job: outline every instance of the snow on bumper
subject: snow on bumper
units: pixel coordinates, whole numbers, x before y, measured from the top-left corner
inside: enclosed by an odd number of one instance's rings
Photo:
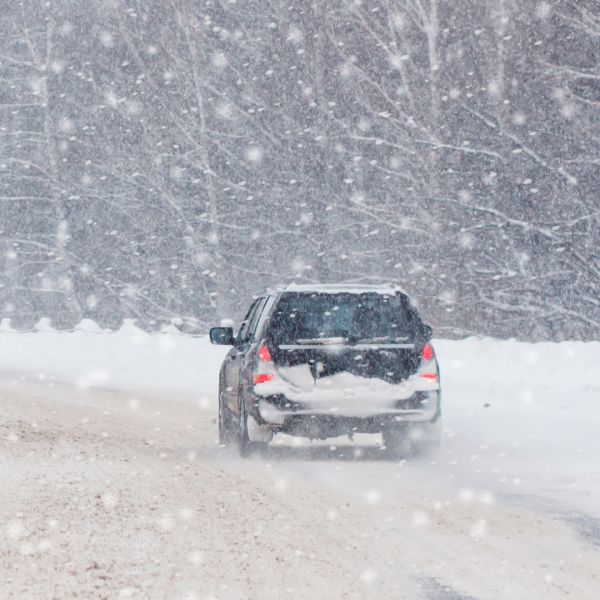
[[[310,386],[301,387],[279,378],[275,380],[255,385],[254,392],[257,397],[260,415],[265,421],[282,426],[287,417],[305,415],[323,415],[365,418],[381,415],[397,415],[408,421],[419,421],[432,420],[438,409],[438,393],[440,388],[438,380],[428,379],[415,375],[400,383],[394,384],[378,379],[369,379],[346,373],[342,373],[329,377],[319,379]]]

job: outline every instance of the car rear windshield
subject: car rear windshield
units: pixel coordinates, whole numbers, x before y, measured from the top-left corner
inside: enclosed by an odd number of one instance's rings
[[[338,343],[358,343],[362,342],[381,343],[413,342],[422,330],[422,322],[406,297],[401,294],[391,295],[376,293],[307,293],[289,292],[282,295],[273,312],[268,329],[268,336],[275,344]]]

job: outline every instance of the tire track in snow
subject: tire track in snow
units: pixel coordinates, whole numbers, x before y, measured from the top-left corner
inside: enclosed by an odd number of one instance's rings
[[[468,596],[464,595],[447,585],[443,585],[436,579],[432,577],[424,578],[420,581],[422,585],[425,594],[426,600],[478,600],[472,596]]]

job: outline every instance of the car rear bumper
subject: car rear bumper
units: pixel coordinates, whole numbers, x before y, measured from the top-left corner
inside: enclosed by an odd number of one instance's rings
[[[294,402],[280,394],[256,397],[256,408],[260,421],[285,430],[302,421],[325,422],[344,421],[357,431],[381,431],[383,427],[387,427],[404,422],[411,423],[420,423],[435,420],[440,413],[440,392],[436,391],[418,391],[408,398],[361,404],[353,403],[347,406],[340,402],[335,405],[322,404],[306,406],[299,402]]]

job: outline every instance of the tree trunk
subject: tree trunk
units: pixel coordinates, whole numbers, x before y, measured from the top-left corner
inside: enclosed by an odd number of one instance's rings
[[[54,212],[55,223],[54,236],[54,241],[56,256],[60,264],[62,272],[61,287],[65,288],[65,304],[75,325],[82,320],[83,312],[77,297],[74,275],[74,264],[68,248],[69,238],[69,223],[66,207],[62,196],[60,167],[51,111],[51,100],[49,86],[49,68],[52,61],[54,26],[54,18],[49,16],[46,27],[46,52],[44,64],[38,64],[38,69],[41,74],[41,87],[40,92],[43,109],[43,124],[49,180],[49,186]]]
[[[211,156],[209,145],[210,138],[207,126],[206,111],[204,99],[202,76],[200,70],[201,59],[195,39],[196,31],[183,24],[189,49],[198,118],[198,142],[200,158],[205,178],[207,212],[209,217],[210,229],[208,241],[212,249],[211,253],[214,276],[214,296],[211,296],[211,303],[218,321],[228,316],[227,302],[225,285],[226,281],[224,277],[225,261],[222,254],[222,249],[220,217],[216,187],[215,174],[212,167]],[[196,237],[196,244],[200,241]]]

